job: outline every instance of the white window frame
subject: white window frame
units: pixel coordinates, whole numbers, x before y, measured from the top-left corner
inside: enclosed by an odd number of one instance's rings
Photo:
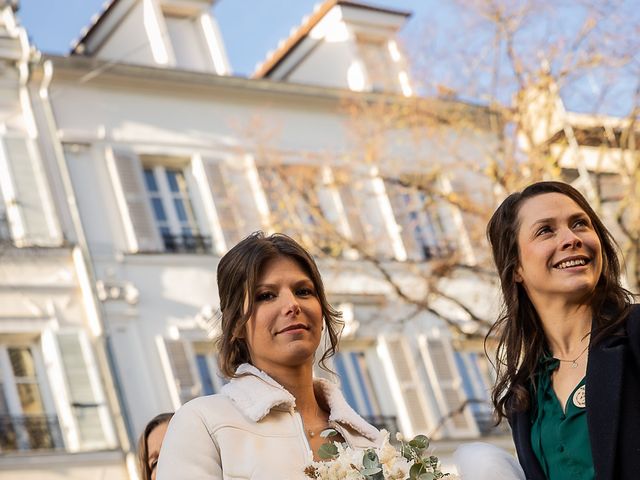
[[[9,416],[24,416],[24,414],[17,387],[17,381],[14,374],[9,356],[8,349],[14,347],[25,347],[29,349],[33,358],[36,379],[42,403],[43,411],[41,415],[49,417],[55,417],[58,419],[61,435],[63,430],[56,411],[46,373],[45,363],[37,341],[15,340],[2,336],[0,339],[0,378],[4,393]],[[26,439],[22,439],[18,438],[19,445],[18,449],[22,451],[30,451],[31,449],[26,443]],[[64,448],[64,444],[55,444],[53,448],[58,449]],[[54,441],[63,439],[57,439],[55,435],[51,438]]]

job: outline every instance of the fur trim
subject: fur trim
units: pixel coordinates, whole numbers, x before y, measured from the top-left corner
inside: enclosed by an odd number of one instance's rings
[[[262,420],[273,408],[278,407],[290,410],[295,408],[295,399],[292,394],[272,378],[264,372],[249,364],[241,364],[235,372],[241,377],[234,378],[222,388],[221,393],[230,398],[241,412],[248,418],[255,422]],[[323,399],[330,411],[329,421],[345,425],[356,431],[361,435],[374,442],[380,438],[380,432],[361,417],[348,405],[337,385],[325,379],[314,379],[314,393]]]
[[[330,411],[329,421],[347,425],[363,436],[372,441],[377,441],[380,436],[380,432],[374,427],[364,420],[346,401],[341,391],[337,385],[325,379],[314,379],[314,391],[324,399]]]
[[[237,369],[235,373],[242,376],[234,378],[221,389],[221,393],[230,398],[244,415],[255,422],[262,420],[274,407],[282,406],[288,409],[295,408],[295,398],[283,387],[265,373],[250,364],[242,364]]]

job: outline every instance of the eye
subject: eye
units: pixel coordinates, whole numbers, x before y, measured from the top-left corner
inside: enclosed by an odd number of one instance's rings
[[[574,222],[574,227],[588,227],[589,225],[589,224],[588,220],[584,219],[579,219]]]
[[[149,466],[150,466],[150,471],[152,472],[156,469],[158,461],[156,458]]]
[[[256,301],[261,302],[270,300],[276,297],[274,293],[267,291],[266,292],[262,292],[257,294],[256,297]]]
[[[538,236],[543,235],[548,233],[552,233],[552,229],[548,226],[547,225],[543,226],[537,230],[535,235]]]
[[[307,287],[297,288],[296,293],[297,295],[303,297],[313,296],[315,295],[315,291],[311,288]]]

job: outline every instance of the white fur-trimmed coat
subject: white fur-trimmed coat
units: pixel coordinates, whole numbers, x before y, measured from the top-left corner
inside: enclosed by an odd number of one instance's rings
[[[295,410],[295,399],[287,390],[266,374],[249,364],[242,364],[236,372],[243,375],[233,379],[224,386],[220,394],[196,398],[180,408],[171,421],[162,446],[157,475],[157,480],[209,480],[213,479],[302,480],[306,478],[303,471],[313,458],[304,431],[301,417]],[[348,405],[337,386],[327,380],[315,379],[314,386],[315,393],[328,407],[330,412],[329,425],[340,433],[349,445],[355,448],[366,448],[379,445],[381,438],[380,432],[364,420]]]

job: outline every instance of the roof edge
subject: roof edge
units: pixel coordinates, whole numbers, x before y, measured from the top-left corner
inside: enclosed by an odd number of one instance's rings
[[[297,28],[295,32],[288,37],[281,46],[276,49],[254,72],[250,78],[264,78],[283,61],[288,55],[292,51],[297,47],[308,34],[333,7],[338,6],[343,6],[359,8],[385,13],[402,16],[406,18],[411,16],[413,12],[402,10],[393,9],[353,0],[326,0],[310,15],[306,21]]]

